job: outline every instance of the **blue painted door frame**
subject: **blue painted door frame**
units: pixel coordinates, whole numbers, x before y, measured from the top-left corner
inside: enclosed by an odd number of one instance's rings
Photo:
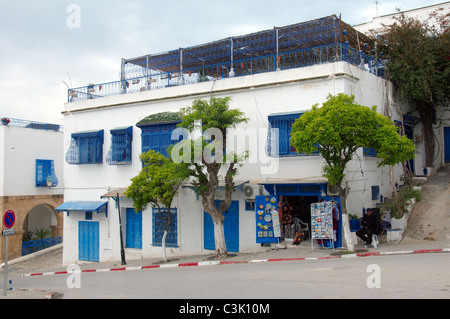
[[[131,248],[142,249],[142,212],[136,213],[133,208],[127,208],[126,213],[126,247]]]
[[[450,127],[444,127],[444,145],[445,159],[445,163],[450,163]]]
[[[227,211],[223,213],[225,215],[224,226],[225,240],[227,251],[234,252],[239,252],[239,201],[232,201],[231,205]],[[204,212],[204,249],[211,250],[215,250],[214,229],[213,221],[211,217],[208,213]],[[216,205],[219,205],[220,201],[216,201]]]
[[[88,261],[99,262],[99,222],[95,222],[79,221],[78,229],[79,235],[79,255],[78,259],[84,261]]]
[[[328,201],[332,200],[336,201],[339,207],[339,217],[337,235],[337,240],[334,244],[335,248],[342,247],[342,212],[340,208],[340,196],[331,196],[325,195],[327,190],[327,183],[312,183],[310,184],[265,184],[264,187],[268,191],[270,195],[282,196],[317,196],[319,201],[321,200]],[[329,246],[331,244],[325,243]]]

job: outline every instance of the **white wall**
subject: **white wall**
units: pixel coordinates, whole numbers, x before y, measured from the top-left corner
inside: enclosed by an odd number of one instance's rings
[[[192,105],[195,98],[223,97],[232,96],[231,108],[240,108],[251,120],[243,127],[258,130],[258,139],[262,147],[256,163],[247,163],[240,170],[236,179],[263,182],[274,178],[284,180],[304,178],[321,178],[323,160],[318,156],[279,158],[269,158],[265,153],[264,145],[267,139],[268,115],[272,113],[308,110],[314,104],[324,102],[329,94],[345,93],[354,95],[359,103],[367,106],[378,105],[381,113],[392,107],[386,100],[386,84],[382,79],[342,62],[235,78],[128,94],[65,104],[65,122],[64,153],[69,149],[70,135],[75,132],[104,129],[104,139],[103,156],[104,160],[111,145],[110,129],[133,125],[133,165],[119,166],[109,166],[103,159],[103,164],[79,165],[69,165],[65,163],[64,171],[66,184],[65,201],[78,200],[99,200],[100,196],[112,188],[129,186],[131,178],[139,173],[141,166],[138,157],[141,151],[141,130],[135,126],[138,121],[151,114],[166,111],[177,111],[181,108]],[[372,185],[379,185],[381,195],[390,197],[392,189],[388,168],[376,169],[376,159],[363,157],[360,151],[360,157],[351,162],[347,171],[347,179],[352,181],[348,205],[350,213],[360,214],[362,207],[373,207],[370,190]],[[203,249],[203,208],[191,189],[183,189],[174,206],[178,208],[178,228],[179,248],[170,249],[172,255],[186,255],[212,253]],[[114,200],[110,199],[108,219],[101,214],[93,218],[100,221],[101,260],[120,259],[118,216]],[[233,199],[240,200],[240,251],[254,251],[260,249],[260,245],[255,243],[255,217],[253,212],[245,212],[242,192],[238,189],[233,195]],[[76,262],[78,247],[78,221],[84,219],[84,213],[72,214],[65,219],[64,240],[65,245],[64,263]],[[161,256],[161,248],[151,246],[151,210],[143,211],[143,249],[138,251],[128,249],[126,254],[134,258]],[[121,202],[123,224],[126,207],[132,207],[131,200],[125,200]],[[268,174],[264,170],[266,163],[273,164],[273,171]]]
[[[372,21],[353,26],[357,30],[364,33],[368,33],[370,30],[374,30],[379,33],[384,29],[384,25],[388,25],[392,24],[396,21],[394,18],[399,16],[399,13],[393,13],[391,14],[385,15],[373,18]],[[440,4],[433,5],[406,11],[403,11],[406,17],[418,19],[422,21],[429,19],[431,13],[435,12],[437,9],[442,8],[446,10],[450,10],[450,2],[447,1]]]
[[[63,173],[63,133],[59,132],[8,126],[1,126],[0,131],[0,144],[2,152],[2,156],[0,164],[3,168],[3,188],[0,196],[35,195],[62,194],[64,182]],[[55,172],[58,179],[58,186],[55,188],[39,187],[35,187],[36,165],[36,159],[45,159],[54,160]]]

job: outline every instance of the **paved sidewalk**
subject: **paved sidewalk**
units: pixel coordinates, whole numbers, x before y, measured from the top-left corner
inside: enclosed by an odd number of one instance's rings
[[[246,254],[242,253],[229,253],[229,257],[223,260],[216,260],[212,254],[206,255],[175,257],[169,256],[168,263],[163,263],[161,258],[153,258],[137,260],[127,260],[126,266],[119,262],[83,263],[78,265],[82,272],[125,271],[142,271],[156,268],[177,267],[198,267],[240,263],[287,262],[294,260],[315,260],[378,256],[383,255],[425,253],[450,253],[450,239],[439,241],[421,241],[406,239],[399,244],[382,242],[377,248],[366,248],[360,244],[355,246],[355,252],[350,253],[343,249],[327,249],[314,246],[312,250],[310,241],[304,242],[298,246],[289,246],[285,249],[274,249],[268,248],[259,252]],[[12,279],[19,276],[24,276],[28,277],[37,276],[62,275],[68,274],[67,267],[62,265],[62,247],[27,260],[9,265],[8,278]],[[58,295],[48,291],[21,289],[7,290],[7,296],[0,295],[0,299],[51,299],[58,298]]]

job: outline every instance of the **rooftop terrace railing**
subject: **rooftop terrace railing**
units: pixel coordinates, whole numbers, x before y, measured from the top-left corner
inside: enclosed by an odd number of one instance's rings
[[[366,71],[381,77],[384,75],[384,65],[373,58],[344,44],[327,45],[258,57],[211,65],[171,72],[146,71],[147,75],[124,80],[98,84],[93,84],[68,90],[68,102],[100,98],[108,96],[146,91],[168,87],[197,83],[222,79],[290,69],[327,63],[342,61],[358,66]]]
[[[26,128],[51,131],[62,132],[64,131],[63,125],[41,122],[33,121],[18,119],[7,117],[1,117],[0,120],[1,125],[6,126],[8,126]]]

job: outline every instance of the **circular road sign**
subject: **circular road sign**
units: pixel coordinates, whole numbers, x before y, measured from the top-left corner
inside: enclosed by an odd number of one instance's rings
[[[8,210],[4,213],[3,220],[3,225],[7,228],[12,228],[15,222],[15,215],[14,211],[10,210]]]

